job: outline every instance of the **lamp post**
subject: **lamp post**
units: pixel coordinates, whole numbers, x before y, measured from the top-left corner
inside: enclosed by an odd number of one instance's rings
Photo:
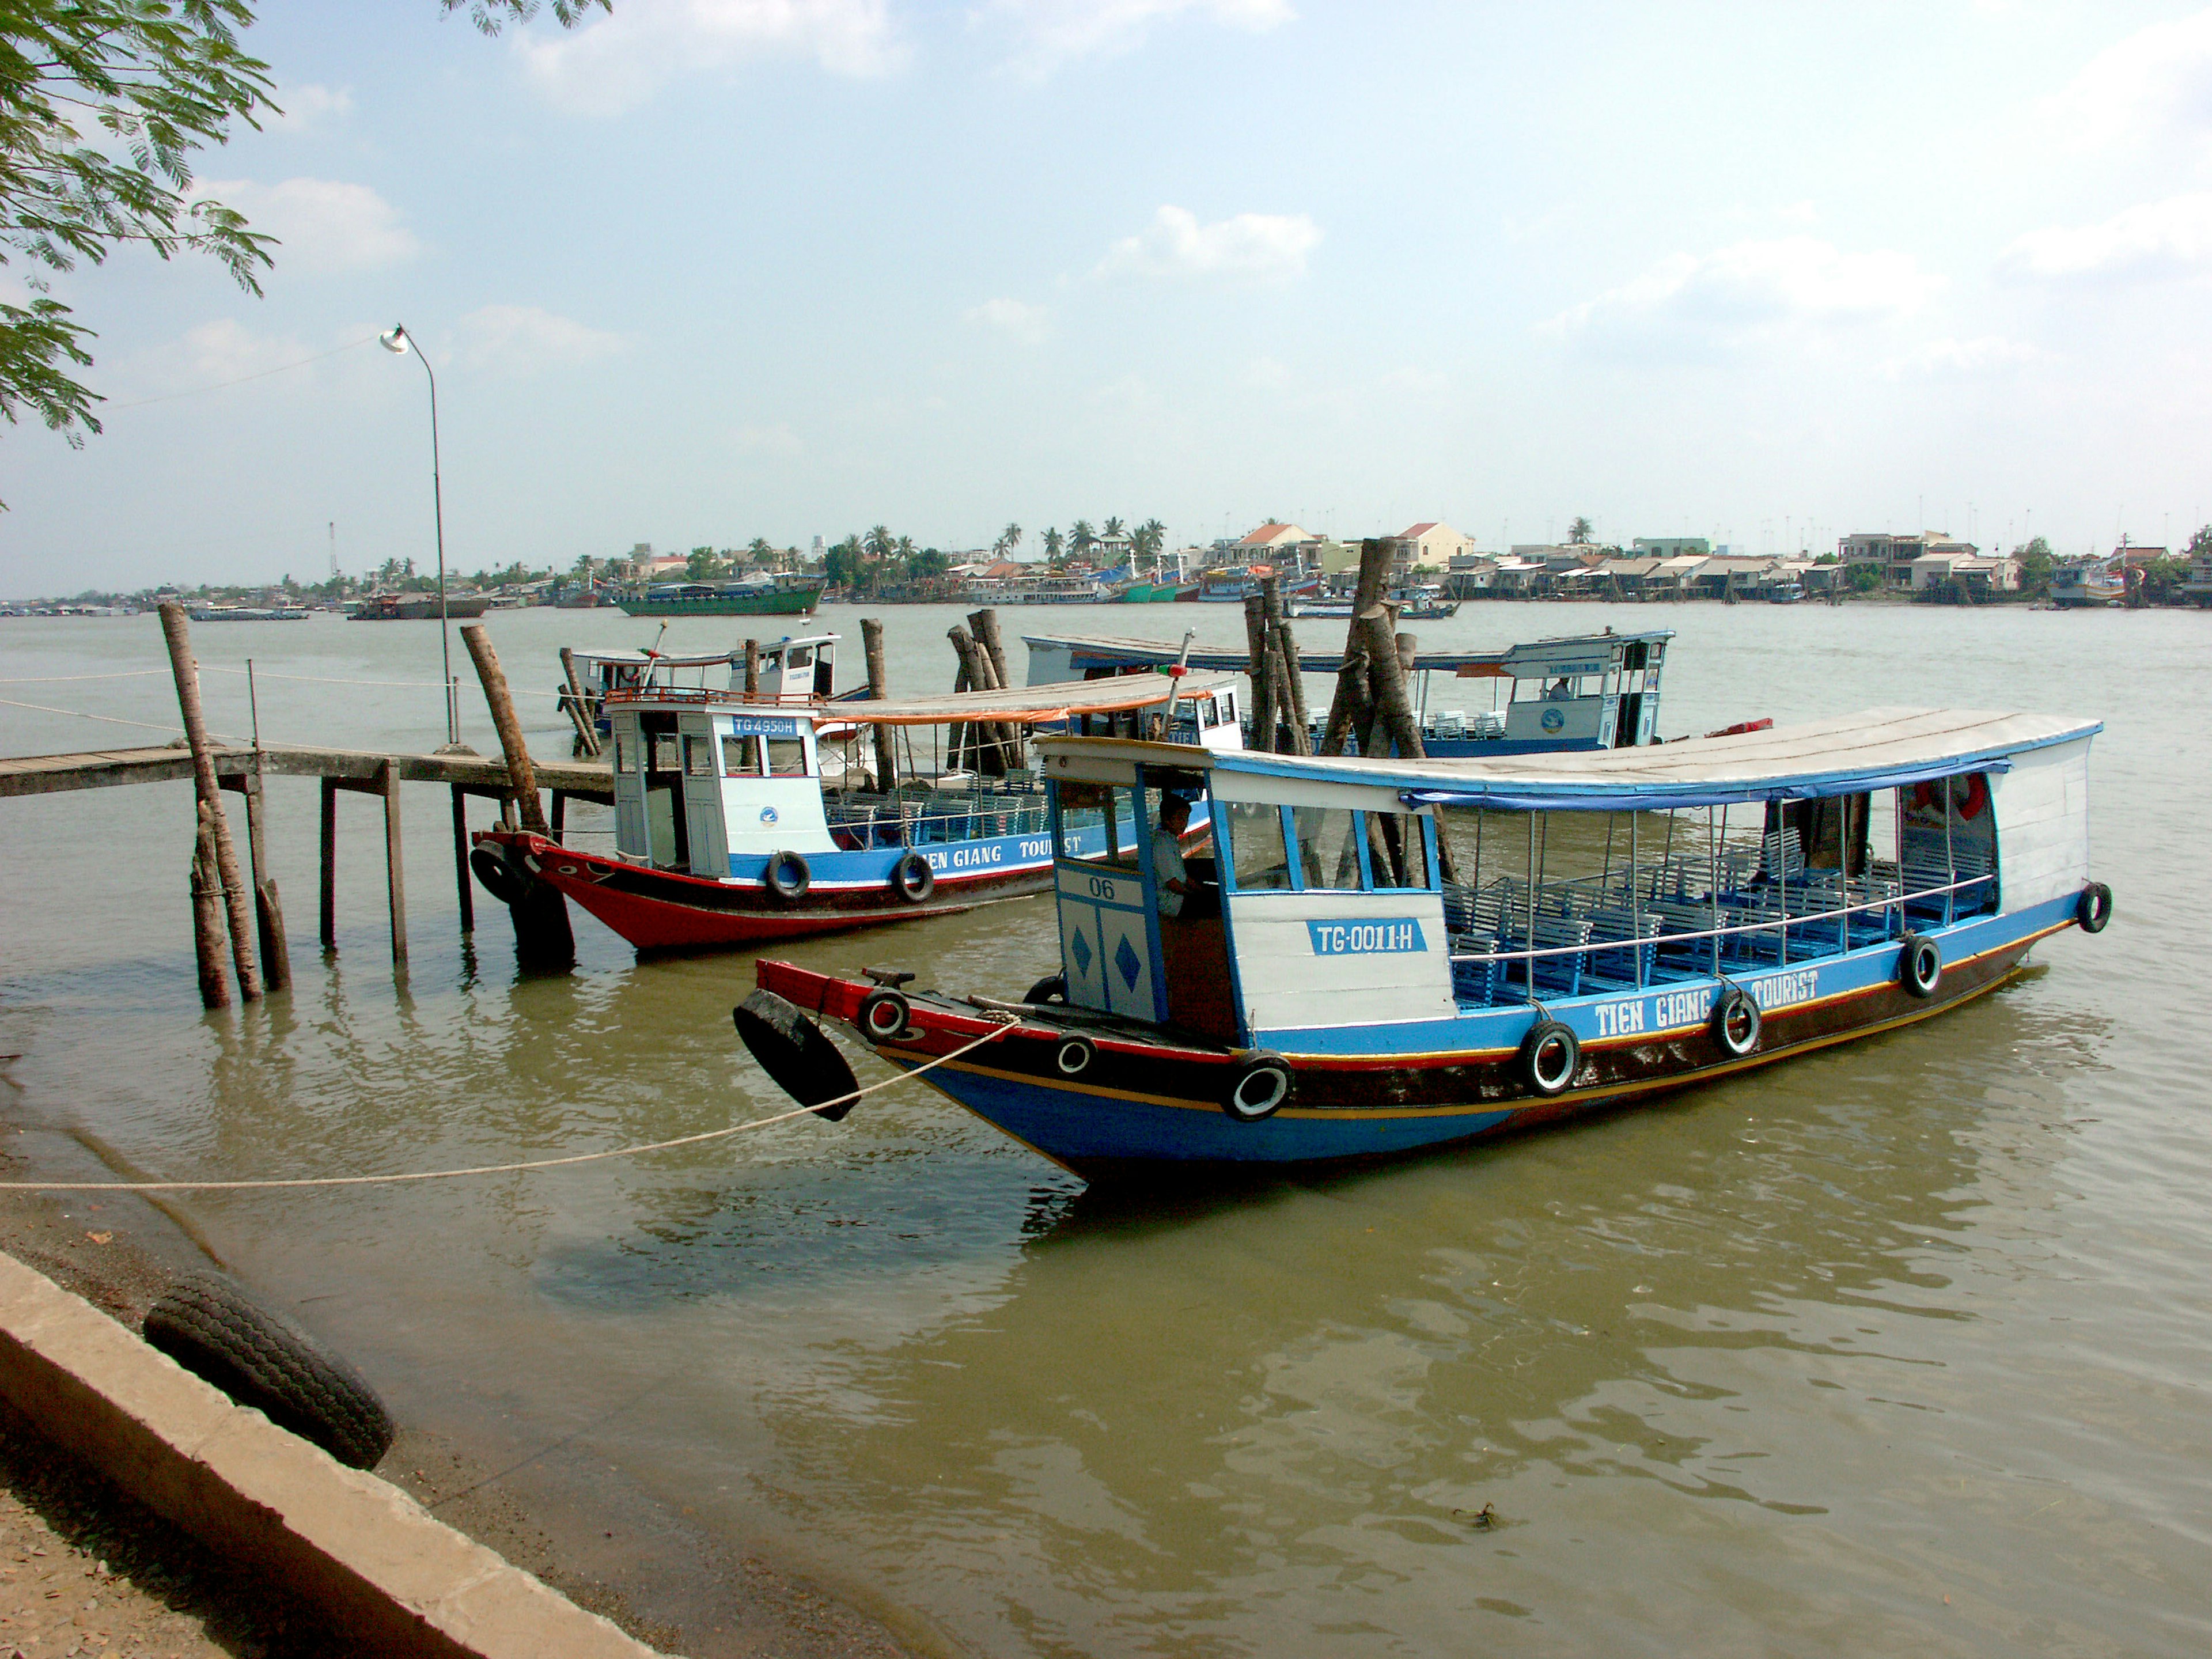
[[[459,746],[458,718],[454,679],[451,670],[450,635],[442,532],[442,513],[434,375],[426,356],[417,346],[412,352],[425,370],[429,383],[431,432],[433,445],[434,519],[435,524],[442,671],[448,732],[447,747]],[[415,343],[401,324],[379,336],[385,349],[396,354],[405,355]]]

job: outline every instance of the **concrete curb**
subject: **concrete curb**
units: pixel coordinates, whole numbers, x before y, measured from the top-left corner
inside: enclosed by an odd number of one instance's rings
[[[319,1608],[365,1651],[450,1659],[653,1659],[654,1652],[429,1515],[405,1493],[369,1474],[350,1469],[196,1377],[112,1320],[11,1256],[0,1253],[0,1390],[52,1439],[99,1468],[123,1490],[224,1554],[248,1564]]]

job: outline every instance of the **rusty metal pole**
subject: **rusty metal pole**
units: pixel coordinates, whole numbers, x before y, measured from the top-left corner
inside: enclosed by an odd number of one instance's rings
[[[191,653],[187,613],[182,603],[169,600],[159,606],[187,740],[191,752],[198,799],[211,817],[216,860],[230,933],[233,961],[242,1000],[252,1001],[262,996],[262,983],[255,957],[253,908],[223,811],[210,738],[205,725],[195,661]]]

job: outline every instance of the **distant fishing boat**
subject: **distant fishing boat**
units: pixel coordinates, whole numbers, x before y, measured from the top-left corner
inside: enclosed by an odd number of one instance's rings
[[[1401,620],[1432,620],[1450,618],[1457,614],[1459,603],[1444,598],[1441,586],[1431,585],[1392,588],[1386,597],[1389,603],[1397,605]],[[1351,620],[1357,600],[1350,597],[1334,598],[1316,596],[1285,600],[1285,611],[1291,618],[1338,619]]]
[[[309,607],[294,605],[256,606],[210,605],[192,608],[188,614],[196,622],[281,622],[306,621],[312,613]]]
[[[1805,590],[1802,583],[1793,581],[1779,583],[1769,588],[1767,595],[1770,603],[1780,605],[1797,604],[1805,599]]]
[[[2126,575],[2109,560],[2091,559],[2059,566],[2051,575],[2048,595],[2052,604],[2062,609],[2112,607],[2124,601],[2126,592]]]
[[[2039,715],[1889,709],[1650,750],[1476,761],[1311,759],[1075,737],[1041,742],[1056,859],[1060,945],[1056,971],[1022,998],[911,989],[894,969],[854,979],[763,959],[738,1027],[776,1079],[809,1105],[850,1088],[850,1072],[808,1016],[840,1022],[894,1066],[938,1061],[928,1084],[1030,1149],[1087,1178],[1157,1178],[1165,1167],[1297,1165],[1402,1155],[1616,1107],[1933,1017],[2005,984],[2039,939],[2069,927],[2100,932],[2112,912],[2110,890],[2089,878],[2087,756],[2098,723]],[[1164,797],[1203,799],[1215,856],[1185,862],[1196,890],[1165,902],[1156,861],[1074,840],[1071,807],[1131,817],[1139,849]],[[988,1036],[972,1059],[945,1057]]]
[[[1200,573],[1195,597],[1199,601],[1212,603],[1238,603],[1261,592],[1264,579],[1275,573],[1272,566],[1260,564],[1243,567],[1226,567]],[[1304,599],[1319,592],[1322,578],[1317,574],[1304,576],[1284,575],[1279,588],[1286,601],[1293,598]]]
[[[489,892],[510,903],[542,880],[643,951],[726,948],[951,911],[1042,890],[1053,881],[1054,850],[1042,781],[1029,764],[1028,732],[1043,723],[1081,732],[1157,734],[1175,752],[1239,745],[1236,685],[1228,678],[1150,674],[1061,685],[881,700],[829,698],[826,679],[808,689],[802,677],[827,668],[817,641],[788,641],[780,677],[757,694],[675,683],[677,672],[649,666],[641,684],[614,684],[603,698],[611,731],[616,826],[613,854],[590,853],[522,830],[497,829],[475,836],[470,864]],[[1102,856],[1133,847],[1133,819],[1091,814],[1065,819],[1066,845]],[[878,726],[896,734],[897,778],[876,777]],[[952,732],[970,732],[969,749],[999,772],[951,763]]]
[[[436,620],[441,616],[441,599],[434,592],[428,594],[375,593],[363,598],[349,614],[349,621]],[[442,613],[451,619],[480,618],[491,605],[490,595],[447,595]]]
[[[816,610],[828,583],[822,578],[765,574],[731,581],[657,584],[622,592],[615,602],[627,615],[641,617],[670,617],[692,616],[805,616]]]

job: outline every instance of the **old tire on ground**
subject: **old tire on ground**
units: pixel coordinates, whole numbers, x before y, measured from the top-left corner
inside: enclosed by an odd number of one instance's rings
[[[1728,987],[1716,1002],[1709,1024],[1716,1042],[1728,1055],[1736,1058],[1747,1057],[1757,1048],[1761,1032],[1762,1015],[1757,1001],[1738,987]]]
[[[907,1030],[910,1018],[910,1003],[901,992],[880,987],[865,995],[856,1013],[856,1022],[863,1036],[872,1043],[896,1040]]]
[[[817,1115],[830,1121],[841,1121],[852,1109],[851,1095],[860,1087],[848,1063],[826,1033],[797,1006],[773,992],[757,990],[733,1010],[733,1024],[744,1045],[775,1083],[801,1105],[817,1109]]]
[[[1066,981],[1064,975],[1054,975],[1040,980],[1031,986],[1022,1000],[1025,1004],[1040,1006],[1052,1004],[1065,1004],[1066,1000]]]
[[[890,878],[892,888],[899,897],[908,902],[918,904],[926,902],[934,891],[934,874],[927,859],[919,852],[909,850],[895,865]]]
[[[526,890],[524,880],[507,864],[504,857],[490,848],[478,846],[470,853],[468,863],[477,880],[494,898],[512,906],[521,898]]]
[[[811,866],[803,855],[796,851],[782,850],[770,854],[762,876],[765,885],[778,898],[786,902],[794,902],[805,895],[811,883]]]
[[[1942,966],[1940,948],[1933,939],[1909,932],[1902,937],[1897,974],[1905,989],[1913,996],[1924,999],[1932,995],[1939,985]]]
[[[1287,1099],[1294,1080],[1289,1064],[1280,1054],[1263,1050],[1251,1054],[1236,1073],[1235,1079],[1222,1098],[1223,1109],[1232,1118],[1243,1122],[1257,1122],[1273,1115]]]
[[[258,1408],[273,1422],[318,1446],[344,1464],[364,1470],[375,1465],[391,1446],[396,1429],[374,1390],[351,1366],[282,1314],[256,1304],[235,1281],[215,1273],[194,1273],[178,1280],[154,1304],[143,1328],[148,1342],[240,1404]]]
[[[1579,1042],[1572,1030],[1559,1021],[1540,1018],[1527,1033],[1517,1056],[1524,1079],[1536,1093],[1547,1097],[1559,1095],[1570,1086],[1580,1064]]]
[[[2103,931],[2112,919],[2113,902],[2111,887],[2102,883],[2092,882],[2083,889],[2077,902],[2076,916],[2078,924],[2084,933],[2094,934]]]

